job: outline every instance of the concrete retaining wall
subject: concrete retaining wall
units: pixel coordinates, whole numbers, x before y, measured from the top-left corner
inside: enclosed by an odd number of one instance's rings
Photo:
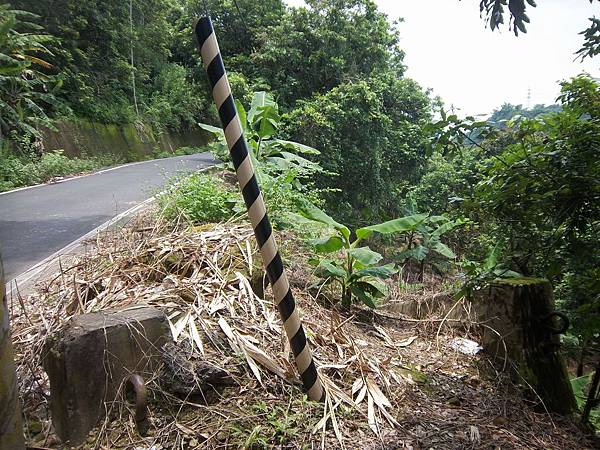
[[[201,147],[207,144],[209,136],[201,130],[182,133],[156,133],[150,126],[142,124],[128,124],[119,126],[78,120],[77,122],[63,122],[55,124],[56,130],[47,129],[43,131],[43,141],[45,151],[61,149],[69,156],[113,154],[119,156],[128,161],[140,160],[151,156],[156,149],[167,151],[173,151],[182,146]]]

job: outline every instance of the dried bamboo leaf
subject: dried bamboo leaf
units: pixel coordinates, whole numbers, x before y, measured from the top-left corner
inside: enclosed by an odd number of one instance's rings
[[[375,382],[371,377],[366,377],[366,383],[368,387],[369,393],[373,398],[375,402],[380,408],[391,407],[391,404],[385,395],[381,391]]]
[[[261,376],[260,371],[257,365],[250,355],[245,347],[241,346],[242,351],[249,366],[252,372],[257,379],[261,385],[263,385]]]
[[[364,384],[364,383],[363,379],[359,377],[353,383],[351,391],[353,395],[361,389]]]
[[[359,392],[359,393],[355,401],[355,404],[359,404],[362,402],[366,395],[368,390],[367,385],[363,385]]]
[[[177,342],[180,334],[182,333],[184,329],[187,324],[189,316],[190,316],[190,312],[188,311],[185,315],[176,322],[171,328],[172,333],[174,341]]]
[[[378,430],[377,421],[375,415],[374,401],[370,394],[367,396],[368,414],[368,424],[372,431],[376,434],[378,434]]]
[[[419,337],[415,335],[407,338],[395,344],[396,346],[401,347],[406,347],[413,343],[413,342]]]
[[[191,336],[198,349],[202,355],[205,355],[204,347],[199,333],[195,323],[194,317],[190,316],[189,321],[190,336]]]

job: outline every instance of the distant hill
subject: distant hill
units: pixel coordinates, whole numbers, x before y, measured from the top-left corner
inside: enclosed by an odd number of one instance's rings
[[[509,103],[505,103],[499,108],[494,110],[491,115],[487,120],[488,123],[500,129],[505,128],[508,120],[518,115],[528,118],[534,118],[540,115],[557,112],[561,111],[561,107],[557,104],[549,105],[538,104],[531,108],[525,108],[521,105],[513,105]]]

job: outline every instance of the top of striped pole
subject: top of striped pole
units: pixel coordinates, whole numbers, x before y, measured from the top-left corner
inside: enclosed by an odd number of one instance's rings
[[[255,174],[247,144],[244,137],[242,127],[236,109],[228,80],[210,18],[204,17],[198,20],[195,28],[201,55],[207,74],[237,177],[263,261],[272,288],[274,299],[279,311],[305,391],[312,400],[322,400],[324,392],[295,303],[294,298],[285,273],[284,266],[276,245],[264,202]]]

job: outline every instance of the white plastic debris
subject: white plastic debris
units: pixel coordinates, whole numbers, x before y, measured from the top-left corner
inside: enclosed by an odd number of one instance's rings
[[[483,349],[478,343],[472,340],[466,339],[467,338],[456,337],[451,340],[449,344],[451,348],[461,353],[468,355],[474,355]]]

